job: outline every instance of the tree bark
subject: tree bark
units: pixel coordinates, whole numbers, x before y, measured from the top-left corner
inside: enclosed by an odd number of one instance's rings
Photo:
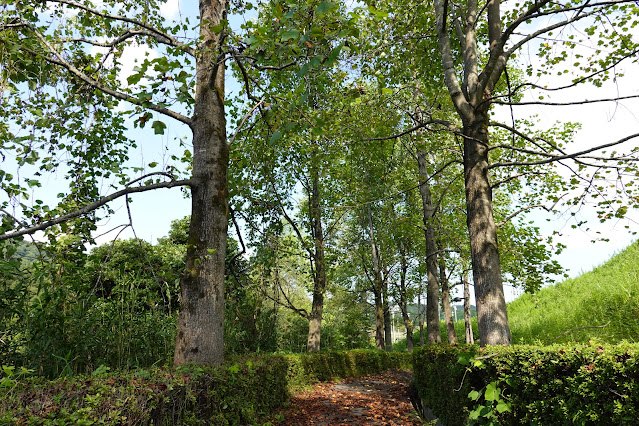
[[[493,213],[492,194],[488,173],[488,135],[487,131],[488,117],[484,114],[464,126],[464,166],[467,212],[467,224],[469,233],[473,274],[480,340],[481,346],[511,344],[511,338],[502,280],[495,222]]]
[[[384,327],[384,313],[382,293],[382,287],[383,287],[381,271],[381,261],[378,248],[375,242],[372,218],[372,213],[369,204],[368,206],[369,234],[372,253],[373,270],[374,276],[373,283],[373,287],[375,306],[376,328],[375,339],[377,349],[381,350],[385,350]]]
[[[428,344],[432,344],[441,342],[441,338],[439,312],[439,285],[437,277],[438,272],[437,261],[437,257],[433,219],[435,213],[435,209],[432,203],[427,169],[426,154],[424,150],[418,149],[418,160],[420,184],[419,189],[422,200],[423,212],[423,221],[425,228],[426,250],[427,277],[428,281],[427,294],[427,336]]]
[[[196,60],[196,87],[194,113],[192,120],[193,142],[193,183],[191,189],[192,209],[186,258],[186,268],[181,280],[181,308],[179,316],[174,359],[174,365],[182,365],[189,362],[208,364],[217,364],[223,362],[223,340],[225,256],[227,242],[228,212],[228,183],[227,172],[229,155],[226,140],[226,130],[224,106],[224,64],[214,67],[219,48],[218,43],[219,36],[211,28],[220,23],[226,14],[225,3],[214,0],[200,0],[200,18],[207,25],[201,25],[200,34],[203,45]]]
[[[447,26],[448,13],[447,2],[443,0],[435,0],[437,35],[445,83],[452,101],[463,123],[464,151],[464,169],[467,211],[467,221],[471,250],[471,258],[476,297],[480,340],[482,345],[510,344],[511,339],[504,295],[492,202],[492,194],[488,173],[488,150],[489,144],[488,131],[490,100],[494,86],[505,69],[505,60],[497,61],[498,50],[494,50],[501,35],[499,12],[500,5],[499,0],[492,0],[487,5],[491,57],[489,61],[495,68],[479,73],[479,57],[477,45],[477,17],[481,14],[476,1],[468,3],[462,44],[462,54],[464,77],[462,85],[457,76],[457,67]]]
[[[464,289],[464,316],[465,326],[466,344],[474,344],[474,338],[472,324],[470,298],[468,275],[465,272],[462,277]]]
[[[392,335],[391,312],[390,308],[388,286],[388,282],[387,278],[388,274],[386,272],[384,279],[382,279],[383,312],[384,322],[384,333],[385,351],[392,351]]]
[[[325,255],[324,238],[320,205],[320,198],[319,177],[317,168],[314,164],[311,169],[312,190],[310,196],[309,212],[312,225],[312,229],[314,244],[314,258],[315,270],[313,275],[314,281],[313,298],[311,312],[309,318],[309,330],[307,344],[307,350],[310,352],[319,351],[321,346],[321,326],[324,302],[324,296],[326,289],[327,281],[325,263]]]
[[[448,342],[451,344],[457,344],[457,340],[451,306],[450,301],[450,291],[448,278],[446,274],[446,268],[444,262],[440,260],[439,264],[440,274],[440,280],[442,291],[442,305],[447,332]]]
[[[412,353],[413,349],[413,327],[409,317],[407,308],[408,298],[406,279],[408,268],[405,251],[400,246],[400,280],[399,293],[400,297],[399,304],[406,331],[407,351]],[[419,309],[419,299],[418,301],[418,311]]]
[[[422,313],[423,309],[423,306],[421,302],[422,289],[421,278],[420,276],[420,281],[418,297],[418,317],[419,331],[420,329],[419,336],[419,344],[420,346],[424,346],[424,329],[423,324],[424,322]]]

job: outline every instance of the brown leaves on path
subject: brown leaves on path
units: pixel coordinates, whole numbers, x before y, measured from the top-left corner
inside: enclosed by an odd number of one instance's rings
[[[342,381],[330,383],[319,383],[313,386],[311,390],[303,392],[292,397],[289,406],[281,411],[276,417],[279,420],[273,420],[274,424],[295,426],[320,425],[422,425],[423,423],[414,410],[408,396],[408,388],[413,375],[409,372],[396,370],[390,370],[383,373],[356,379],[347,379]]]

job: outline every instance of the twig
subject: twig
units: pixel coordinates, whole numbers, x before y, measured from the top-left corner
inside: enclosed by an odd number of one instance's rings
[[[125,195],[163,188],[170,188],[178,186],[189,186],[193,183],[191,179],[177,181],[161,182],[139,187],[128,187],[96,201],[68,214],[54,218],[34,226],[10,233],[0,234],[0,241],[18,237],[27,234],[31,234],[37,231],[43,230],[55,225],[87,214],[120,197]]]
[[[569,333],[575,331],[584,329],[588,329],[603,328],[607,326],[611,323],[610,319],[606,324],[598,326],[589,326],[573,328],[566,331],[561,334],[551,341],[549,344],[550,345],[552,344],[560,338]]]

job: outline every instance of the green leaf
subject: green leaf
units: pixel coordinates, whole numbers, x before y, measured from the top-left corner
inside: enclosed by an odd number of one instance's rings
[[[161,121],[155,120],[152,125],[155,134],[160,134],[160,135],[164,134],[164,132],[166,128],[166,124]]]
[[[501,401],[497,404],[496,409],[499,413],[502,413],[507,411],[511,411],[511,404],[503,401]]]
[[[458,358],[457,362],[462,365],[469,365],[471,355],[467,353],[461,353],[458,357]],[[355,93],[360,93],[358,92],[357,92]]]
[[[156,162],[152,162],[148,164],[148,167],[153,168],[155,168],[156,167],[158,163]]]
[[[314,57],[309,62],[311,66],[316,67],[320,65],[321,64],[322,56],[320,55],[318,55]]]
[[[481,405],[477,407],[469,413],[469,419],[475,419],[475,420],[479,418],[483,409],[487,408],[486,407],[482,405]]]
[[[306,63],[308,64],[304,64],[300,70],[298,71],[297,76],[300,77],[304,76],[308,71],[310,67],[310,63]]]
[[[497,382],[490,382],[486,387],[485,395],[485,399],[488,401],[494,401],[498,399],[499,398],[500,390],[497,386]]]
[[[127,77],[127,81],[129,85],[134,85],[138,83],[141,79],[143,75],[144,74],[138,73],[137,74],[129,75],[131,76]]]
[[[468,395],[468,396],[471,400],[476,401],[478,400],[481,394],[477,391],[473,390]]]
[[[327,13],[328,12],[337,8],[337,4],[333,2],[329,1],[325,1],[321,3],[320,3],[315,10],[315,15],[319,17]]]
[[[286,41],[293,40],[298,38],[300,33],[298,30],[293,30],[295,29],[291,30],[290,30],[284,33],[281,38],[282,41]]]
[[[282,133],[278,130],[279,131],[274,132],[270,139],[269,143],[272,144],[276,141],[282,137]]]

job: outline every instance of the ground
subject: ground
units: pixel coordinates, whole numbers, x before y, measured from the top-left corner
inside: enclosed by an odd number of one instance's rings
[[[413,376],[410,372],[397,370],[390,370],[383,373],[356,379],[349,379],[333,382],[318,383],[310,389],[295,395],[291,399],[290,405],[280,411],[273,419],[273,424],[294,426],[319,425],[333,426],[344,425],[423,425],[412,405],[409,398],[409,386]]]

